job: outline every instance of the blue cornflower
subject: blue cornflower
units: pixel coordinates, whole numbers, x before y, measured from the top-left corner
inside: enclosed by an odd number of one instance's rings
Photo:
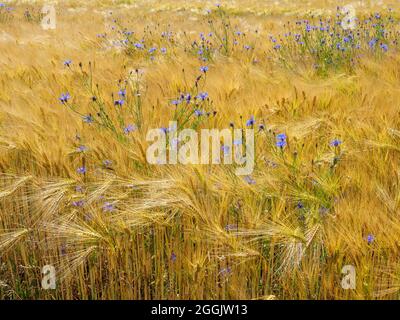
[[[118,92],[119,96],[123,97],[126,97],[126,89],[122,89]]]
[[[163,47],[163,48],[160,49],[161,53],[165,54],[167,51],[167,49]]]
[[[118,99],[120,100],[115,100],[114,103],[115,106],[122,106],[124,104],[124,100],[122,99]]]
[[[172,251],[171,256],[170,258],[172,262],[175,262],[177,257],[175,253],[173,252]]]
[[[305,208],[304,207],[303,203],[300,201],[299,201],[296,206],[296,208],[301,209]]]
[[[209,69],[209,67],[207,66],[201,66],[200,69],[200,71],[206,73]]]
[[[83,207],[85,203],[84,200],[80,200],[76,201],[73,201],[72,204],[73,206],[78,207]]]
[[[115,208],[113,204],[109,202],[105,202],[103,206],[103,208],[102,206],[104,212],[110,212],[114,211]]]
[[[84,122],[86,123],[90,123],[89,124],[93,122],[94,120],[92,116],[90,115],[86,115],[82,117]]]
[[[388,51],[388,45],[382,43],[380,46],[383,51],[386,52]]]
[[[276,146],[282,149],[282,148],[286,146],[287,142],[286,141],[287,137],[286,134],[282,133],[276,136]]]
[[[103,161],[104,166],[108,167],[112,165],[112,161],[107,159]]]
[[[84,152],[88,150],[88,148],[86,146],[82,145],[78,147],[77,150],[79,152]]]
[[[78,167],[77,172],[80,174],[85,174],[87,171],[85,167],[84,166],[79,168]]]
[[[229,267],[225,268],[220,269],[220,272],[219,272],[222,276],[226,276],[226,277],[230,275],[232,272],[231,268]]]
[[[377,41],[377,39],[373,38],[375,39],[370,40],[368,44],[370,48],[373,48],[375,45]]]
[[[171,104],[177,106],[175,105],[179,105],[181,102],[181,100],[177,99],[175,99],[171,101]]]
[[[286,141],[284,140],[280,140],[276,142],[276,146],[280,148],[284,148],[282,147],[286,146]]]
[[[243,178],[245,179],[245,180],[248,184],[253,185],[251,184],[256,184],[256,182],[251,176],[247,176]]]
[[[72,60],[68,59],[70,60],[65,60],[64,62],[64,66],[70,67],[71,63],[72,65]]]
[[[249,120],[247,120],[246,125],[247,126],[253,126],[255,122],[254,117],[255,116],[251,116]]]
[[[195,115],[198,116],[198,117],[203,115],[203,111],[196,109],[194,112]]]
[[[138,49],[143,49],[144,47],[145,46],[141,43],[135,43],[134,46]]]
[[[202,92],[196,97],[199,99],[203,101],[207,99],[208,97],[208,93],[206,92]]]
[[[61,95],[59,99],[62,104],[63,104],[67,103],[70,98],[71,97],[69,93],[65,93],[61,94]]]
[[[335,139],[331,141],[330,144],[330,145],[334,147],[337,147],[343,142],[337,139]]]
[[[134,125],[130,124],[128,126],[124,128],[124,133],[127,134],[128,134],[136,129],[136,127]]]
[[[286,134],[282,133],[280,135],[279,133],[276,137],[276,139],[282,141],[286,141],[287,137]]]
[[[370,233],[367,237],[367,243],[370,244],[375,240],[375,237],[371,234]]]
[[[224,155],[228,155],[230,152],[230,147],[225,145],[223,145],[222,147],[221,145],[222,152],[223,150]]]

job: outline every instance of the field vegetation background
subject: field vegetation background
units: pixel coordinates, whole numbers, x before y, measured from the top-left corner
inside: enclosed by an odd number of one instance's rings
[[[399,1],[264,1],[260,0],[214,1],[181,0],[99,1],[53,1],[56,11],[56,30],[43,30],[42,1],[3,2],[0,9],[0,298],[8,299],[398,299],[400,286],[400,117]],[[180,128],[254,128],[256,133],[256,165],[251,176],[236,176],[232,165],[149,165],[146,160],[146,133],[151,129],[167,130],[170,120],[177,120]],[[43,265],[54,265],[58,281],[56,290],[44,290],[41,285]],[[356,289],[343,290],[341,269],[348,264],[356,267]],[[351,18],[347,4],[354,6],[356,19]],[[354,22],[354,28],[344,27]]]

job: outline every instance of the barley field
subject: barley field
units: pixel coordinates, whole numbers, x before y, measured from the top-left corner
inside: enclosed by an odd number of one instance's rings
[[[283,299],[399,299],[400,286],[400,1],[269,0],[191,1],[178,0],[4,1],[0,5],[0,299]],[[235,165],[151,164],[146,160],[147,132],[153,129],[168,131],[170,121],[177,121],[179,129],[253,129],[255,134],[255,160],[253,173],[242,177],[234,173]],[[43,266],[54,267],[57,286],[49,289],[43,287]],[[349,283],[345,269],[355,273]]]

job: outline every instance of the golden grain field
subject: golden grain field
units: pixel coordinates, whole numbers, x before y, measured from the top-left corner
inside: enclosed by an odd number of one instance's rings
[[[219,1],[149,0],[52,1],[56,12],[56,29],[43,29],[43,1],[5,1],[0,7],[0,299],[399,299],[400,285],[400,6],[398,1],[277,1],[253,0]],[[182,128],[255,129],[255,171],[247,177],[237,176],[230,165],[151,165],[146,159],[146,133],[153,128],[166,128],[174,118]],[[46,290],[42,287],[42,268],[47,265],[55,266],[57,288]],[[347,289],[342,286],[344,266],[355,267],[355,288]],[[341,9],[350,3],[355,12],[354,28],[343,28],[349,13]]]

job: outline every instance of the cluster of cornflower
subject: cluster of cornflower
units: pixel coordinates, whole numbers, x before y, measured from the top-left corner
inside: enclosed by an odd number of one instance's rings
[[[0,22],[6,22],[12,19],[12,13],[14,10],[13,8],[8,6],[4,3],[0,3]]]
[[[202,31],[199,36],[199,40],[194,40],[191,44],[191,51],[197,56],[199,60],[204,62],[208,61],[212,59],[213,48],[213,44],[212,39],[215,35],[211,32],[210,32],[206,35]]]
[[[177,107],[181,105],[182,105],[186,107],[191,105],[193,109],[192,111],[195,116],[199,117],[205,115],[210,115],[210,113],[205,110],[207,108],[207,104],[210,100],[209,95],[207,92],[200,92],[196,94],[186,93],[181,93],[178,98],[171,100],[170,104]]]
[[[338,68],[342,67],[353,68],[362,55],[371,51],[380,54],[388,52],[391,46],[397,46],[398,42],[398,32],[394,32],[395,21],[391,14],[384,16],[378,13],[360,19],[356,18],[346,21],[346,17],[341,8],[338,8],[338,12],[335,17],[326,19],[316,18],[297,20],[294,24],[290,22],[285,24],[285,33],[276,37],[271,34],[270,39],[272,46],[271,55],[287,65],[291,63],[296,64],[301,61],[308,63],[312,63],[317,70],[326,70],[329,68]],[[351,28],[348,24],[351,23]]]
[[[128,103],[126,85],[129,80],[121,81],[120,79],[117,97],[112,94],[112,103],[115,109],[109,108],[107,103],[100,98],[97,93],[90,89],[90,94],[92,94],[91,103],[91,107],[95,109],[96,111],[93,116],[91,113],[87,114],[83,114],[78,110],[76,105],[72,102],[72,98],[69,92],[62,93],[59,97],[60,103],[70,109],[76,114],[80,116],[84,123],[88,124],[92,124],[94,123],[99,126],[109,130],[120,140],[126,141],[126,136],[137,129],[136,125],[132,124],[124,124],[125,121],[124,116],[128,113],[132,113],[132,106]],[[64,67],[73,69],[73,62],[70,58],[63,62]],[[114,121],[110,114],[114,111],[116,113],[118,122]],[[79,65],[83,73],[83,67],[81,62]],[[136,95],[140,96],[140,92],[136,90]],[[136,70],[136,74],[139,74],[139,70]]]
[[[153,42],[157,42],[166,44],[163,46],[149,45],[150,40],[147,39],[146,35],[142,36],[141,38],[136,36],[136,33],[125,28],[122,29],[118,26],[114,26],[113,30],[117,32],[120,35],[122,35],[122,39],[114,41],[114,45],[118,47],[121,46],[125,48],[125,52],[129,55],[138,55],[147,57],[151,60],[155,59],[157,53],[164,55],[167,53],[167,46],[174,42],[173,33],[170,31],[163,31],[160,35],[160,39],[153,39]],[[105,39],[108,37],[105,35],[100,35],[100,37]]]

